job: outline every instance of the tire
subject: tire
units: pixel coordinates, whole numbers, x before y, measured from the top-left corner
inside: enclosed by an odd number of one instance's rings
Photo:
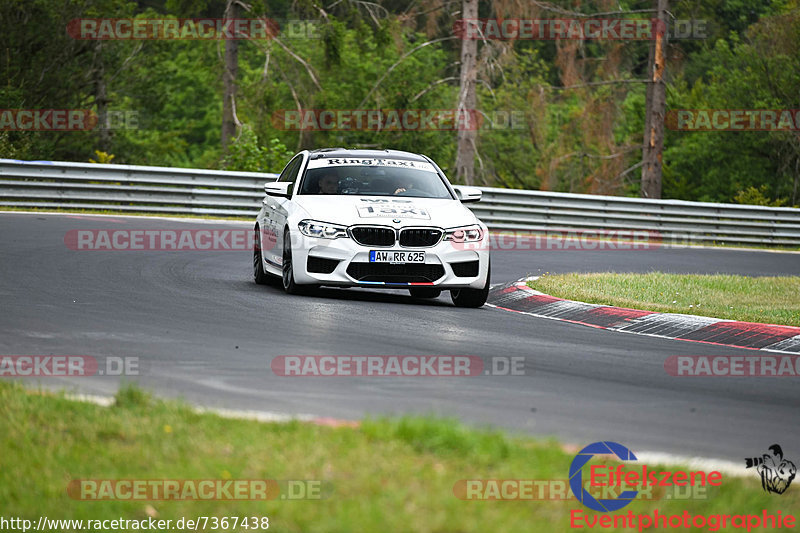
[[[480,289],[473,289],[469,288],[461,289],[455,289],[451,290],[451,298],[453,303],[456,307],[471,308],[478,308],[484,305],[487,302],[490,285],[490,281],[491,267],[489,266],[486,282],[484,287]]]
[[[441,289],[432,288],[428,287],[414,287],[409,289],[410,295],[415,298],[420,298],[431,299],[436,298],[442,293]]]
[[[271,276],[264,271],[263,264],[263,260],[261,250],[261,239],[260,230],[257,226],[255,229],[255,235],[253,255],[253,264],[254,280],[256,284],[263,285],[270,284],[272,276]]]
[[[293,271],[293,265],[291,245],[291,237],[288,228],[284,231],[283,248],[282,279],[282,283],[284,290],[287,294],[297,295],[310,293],[315,287],[311,285],[299,285],[295,283]]]

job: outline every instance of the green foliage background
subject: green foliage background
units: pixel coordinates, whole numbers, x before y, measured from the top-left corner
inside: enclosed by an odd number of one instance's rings
[[[459,2],[411,0],[317,4],[314,0],[257,0],[243,17],[267,16],[280,22],[284,30],[276,40],[240,41],[237,116],[242,125],[237,139],[224,154],[220,142],[224,41],[180,40],[96,41],[72,39],[65,30],[69,21],[80,17],[223,17],[225,0],[64,0],[0,0],[0,109],[97,108],[98,79],[106,84],[110,110],[135,114],[134,127],[113,129],[109,146],[101,146],[98,130],[75,133],[0,131],[0,158],[86,161],[98,150],[114,153],[116,163],[263,171],[278,171],[297,149],[331,146],[391,148],[427,153],[448,172],[455,161],[456,133],[452,131],[381,132],[359,131],[286,131],[273,121],[275,111],[298,109],[454,109],[457,101],[460,41],[452,36]],[[478,105],[485,119],[478,135],[476,170],[480,185],[624,195],[638,195],[646,85],[618,80],[638,80],[647,77],[647,41],[494,41],[480,43]],[[707,38],[672,41],[668,49],[668,109],[800,109],[800,10],[797,0],[672,0],[671,11],[676,18],[703,20]],[[796,132],[680,132],[667,130],[664,157],[664,197],[692,200],[800,205],[800,134]],[[480,3],[480,17],[556,18],[564,16],[520,4],[495,1]],[[650,0],[575,2],[564,0],[550,4],[587,13],[652,8]],[[308,35],[287,32],[290,20],[313,21]],[[512,115],[524,118],[508,126],[499,119]],[[647,13],[621,17],[650,17]]]

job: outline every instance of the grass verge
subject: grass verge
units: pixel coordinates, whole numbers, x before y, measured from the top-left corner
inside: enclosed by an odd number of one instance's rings
[[[494,432],[467,428],[453,421],[425,418],[367,420],[358,428],[333,428],[304,423],[266,423],[222,418],[213,414],[200,414],[180,403],[157,400],[137,389],[123,388],[112,408],[74,402],[62,396],[29,390],[8,382],[0,384],[2,452],[0,456],[0,495],[4,515],[36,520],[41,516],[68,519],[176,519],[203,516],[269,516],[271,529],[282,531],[348,532],[363,531],[465,532],[470,531],[570,531],[570,509],[597,515],[573,499],[562,501],[465,501],[454,496],[453,486],[460,479],[566,479],[573,456],[555,442],[512,437]],[[333,488],[328,498],[319,500],[224,501],[85,501],[69,497],[65,487],[74,479],[243,479],[322,480]],[[782,496],[765,494],[755,473],[747,478],[723,478],[722,486],[709,488],[704,499],[635,501],[620,512],[682,514],[685,509],[693,514],[782,512],[796,508],[800,498],[793,486]]]
[[[800,326],[800,277],[752,277],[733,275],[689,275],[652,272],[644,274],[614,273],[570,274],[545,275],[534,281],[528,282],[530,286],[551,296],[584,302],[661,312],[680,313],[752,322]]]

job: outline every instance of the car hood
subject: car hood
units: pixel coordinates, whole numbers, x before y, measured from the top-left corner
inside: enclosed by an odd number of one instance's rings
[[[365,196],[347,195],[300,195],[293,199],[312,219],[350,226],[363,224],[372,225],[386,225],[394,227],[423,226],[432,226],[444,228],[450,228],[479,222],[473,213],[457,200],[406,197]]]

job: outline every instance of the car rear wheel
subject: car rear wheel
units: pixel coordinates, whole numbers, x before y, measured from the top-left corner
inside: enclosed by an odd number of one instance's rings
[[[443,292],[439,289],[427,287],[413,287],[409,289],[409,291],[411,296],[415,298],[422,298],[431,299],[436,298]]]
[[[467,308],[478,308],[484,305],[487,302],[490,285],[490,279],[491,267],[488,268],[486,282],[484,287],[480,289],[473,289],[469,288],[461,289],[455,289],[451,290],[451,298],[455,306]]]

